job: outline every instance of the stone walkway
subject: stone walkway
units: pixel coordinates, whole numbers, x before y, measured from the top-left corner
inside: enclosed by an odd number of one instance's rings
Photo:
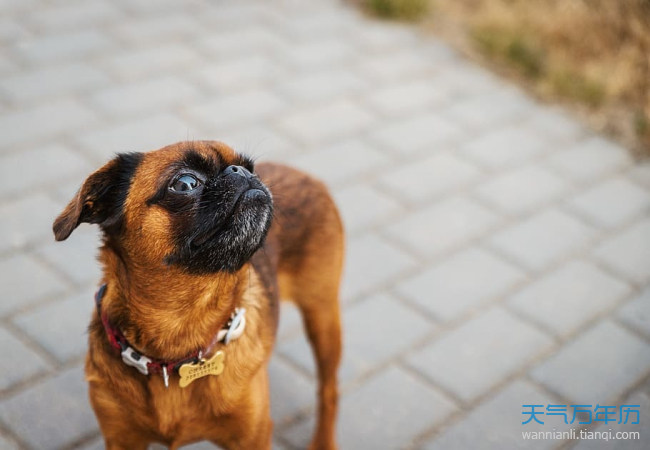
[[[95,228],[83,226],[64,243],[54,243],[50,224],[88,173],[119,151],[147,150],[184,139],[218,138],[263,160],[284,160],[324,178],[339,201],[348,231],[348,258],[342,297],[346,332],[339,433],[342,449],[650,448],[650,216],[650,164],[635,164],[623,148],[585,129],[570,117],[533,99],[462,58],[443,43],[409,28],[368,19],[349,7],[329,2],[157,1],[110,1],[4,0],[0,22],[0,277],[1,281],[0,324],[0,448],[103,448],[81,374],[86,332],[99,273],[93,258],[98,239]],[[276,353],[270,365],[276,448],[304,448],[313,424],[314,386],[313,367],[295,310],[285,307]],[[640,405],[641,425],[590,423],[589,430],[642,431],[642,441],[524,441],[522,431],[571,429],[560,417],[542,416],[546,425],[522,425],[523,404]]]

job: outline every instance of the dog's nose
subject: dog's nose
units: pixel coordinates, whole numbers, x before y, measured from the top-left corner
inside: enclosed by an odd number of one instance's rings
[[[223,175],[226,176],[241,176],[247,179],[252,177],[252,174],[245,168],[241,166],[234,165],[230,165],[224,170]]]

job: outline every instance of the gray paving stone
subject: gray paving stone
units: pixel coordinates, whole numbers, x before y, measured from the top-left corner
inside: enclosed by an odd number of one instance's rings
[[[323,68],[316,71],[307,73],[297,78],[292,78],[280,83],[278,88],[282,93],[287,95],[298,101],[320,101],[339,96],[356,93],[364,90],[367,86],[367,82],[350,71],[339,68]]]
[[[343,357],[339,373],[339,380],[343,385],[356,380],[379,366],[405,353],[412,345],[425,337],[435,329],[434,325],[420,316],[415,312],[390,296],[383,294],[376,294],[345,309],[342,315],[344,327],[343,332],[344,340]],[[315,376],[315,366],[304,336],[298,336],[284,342],[278,348],[279,352],[310,373]]]
[[[522,426],[525,417],[520,415],[523,410],[522,405],[527,404],[553,405],[560,402],[530,383],[517,380],[481,404],[468,414],[464,419],[445,430],[442,434],[426,444],[422,449],[431,450],[437,449],[454,450],[462,450],[474,448],[501,450],[502,449],[553,449],[562,441],[546,440],[525,440],[522,436],[522,432],[565,431],[571,426],[563,424],[563,420],[553,420],[540,416],[536,416],[543,421],[544,425],[532,422]]]
[[[203,49],[203,53],[213,58],[224,58],[229,56],[245,54],[271,54],[278,50],[283,48],[285,42],[280,36],[267,28],[258,24],[247,24],[240,27],[213,34],[213,35],[197,41],[198,46]]]
[[[638,162],[625,174],[636,182],[650,189],[650,162]]]
[[[450,391],[465,402],[471,403],[478,397],[485,394],[501,381],[523,367],[551,345],[551,340],[545,335],[500,308],[495,308],[467,322],[446,334],[428,346],[409,357],[409,364],[439,385]]]
[[[0,115],[0,128],[3,132],[0,136],[0,150],[5,152],[17,144],[46,139],[67,131],[77,131],[82,130],[87,126],[96,122],[96,116],[92,110],[72,100],[60,100],[5,114]],[[38,127],[33,126],[38,123]]]
[[[197,127],[180,119],[176,115],[165,113],[147,115],[145,119],[130,120],[104,128],[82,134],[75,140],[79,146],[93,155],[98,162],[104,162],[121,152],[153,150],[175,142],[202,138],[203,134],[198,134]]]
[[[645,219],[628,227],[624,230],[616,235],[612,236],[599,245],[594,251],[596,257],[609,267],[636,282],[646,282],[650,277],[650,246],[642,244],[650,242],[650,219]]]
[[[650,337],[650,288],[647,288],[633,300],[619,309],[618,317],[626,323],[641,332]]]
[[[411,202],[421,202],[433,196],[438,196],[458,190],[476,179],[480,171],[474,166],[457,157],[451,152],[440,152],[424,159],[419,159],[409,164],[402,164],[400,168],[390,171],[381,177],[380,183]]]
[[[429,428],[443,421],[458,410],[453,403],[409,373],[397,368],[391,367],[370,379],[358,389],[344,396],[341,405],[338,430],[338,442],[341,448],[360,449],[394,449],[408,447],[415,436],[424,432]],[[293,426],[284,434],[291,444],[301,448],[307,448],[313,427],[313,418]]]
[[[526,279],[522,271],[485,251],[477,248],[473,248],[463,251],[445,260],[440,264],[431,267],[397,285],[397,291],[403,296],[429,311],[436,317],[445,321],[452,320],[490,300],[500,297],[511,288]]]
[[[428,78],[423,78],[410,81],[402,81],[371,92],[368,96],[368,103],[375,109],[388,116],[397,116],[440,104],[447,98],[446,94],[439,89],[435,82]]]
[[[650,214],[650,193],[636,184],[621,177],[617,177],[602,182],[579,194],[570,200],[570,205],[582,215],[594,223],[607,228],[615,227],[643,214]]]
[[[625,150],[603,138],[597,137],[591,137],[577,143],[568,149],[554,155],[549,159],[549,163],[563,175],[569,179],[576,182],[581,182],[595,179],[616,171],[625,166],[630,164],[631,159]]]
[[[277,333],[277,340],[282,341],[302,333],[303,328],[301,315],[296,305],[288,301],[282,301],[280,309],[280,318]]]
[[[502,88],[495,91],[488,91],[487,93],[468,97],[457,102],[445,111],[446,117],[477,130],[493,129],[500,124],[511,124],[513,120],[523,118],[526,113],[533,110],[531,102],[520,92],[512,88]],[[513,142],[506,139],[505,143]],[[498,156],[503,158],[503,154]]]
[[[0,326],[0,346],[2,350],[3,358],[13,363],[0,365],[0,391],[10,388],[15,384],[25,380],[37,374],[44,372],[48,369],[48,364],[38,355],[4,328]]]
[[[280,79],[287,74],[287,70],[274,59],[267,56],[259,55],[248,55],[231,60],[214,63],[203,67],[197,71],[197,76],[202,82],[220,92],[232,92],[237,89],[261,87],[268,83],[273,83]]]
[[[42,193],[36,193],[29,196],[11,200],[0,205],[0,215],[3,219],[0,223],[0,251],[21,249],[34,243],[52,238],[51,224],[61,210],[60,206]]]
[[[619,326],[607,321],[603,321],[592,327],[531,371],[532,377],[552,391],[576,403],[585,404],[608,404],[650,372],[650,345]]]
[[[527,165],[492,177],[477,187],[476,192],[481,199],[495,205],[504,212],[515,215],[533,211],[546,202],[557,198],[568,190],[567,183],[561,178],[542,167],[535,165]]]
[[[362,26],[358,27],[353,37],[358,45],[364,50],[379,53],[384,53],[388,50],[394,49],[398,50],[419,44],[417,35],[410,27],[397,23],[377,23],[373,21],[365,21]]]
[[[122,117],[129,114],[149,112],[155,112],[176,105],[193,103],[198,97],[198,91],[191,85],[175,77],[164,76],[160,78],[149,79],[99,91],[90,98],[90,102],[99,109],[113,116]]]
[[[90,322],[91,314],[94,309],[94,289],[84,289],[82,292],[60,301],[50,302],[40,307],[15,317],[12,321],[29,336],[37,342],[58,360],[63,362],[82,357],[87,348],[87,327]]]
[[[319,106],[311,107],[286,114],[280,117],[278,124],[279,129],[307,144],[316,144],[337,139],[368,128],[373,122],[374,118],[372,114],[355,102],[350,100],[338,100]]]
[[[627,433],[633,432],[639,433],[640,439],[629,438],[625,439],[610,440],[604,439],[583,439],[572,449],[577,450],[646,450],[650,445],[650,439],[641,418],[650,416],[650,395],[644,392],[635,392],[626,399],[622,404],[631,405],[640,405],[636,408],[639,412],[640,420],[640,424],[623,424],[614,423],[605,425],[601,425],[591,430],[595,433],[606,433],[611,432],[614,437],[618,432]],[[633,413],[630,416],[630,422],[636,421]]]
[[[565,256],[575,251],[588,242],[594,234],[594,229],[566,214],[554,209],[542,211],[503,230],[490,239],[490,245],[520,262],[526,267],[533,270],[541,270]]]
[[[407,246],[414,251],[427,256],[435,256],[458,247],[479,236],[498,222],[498,216],[469,198],[463,197],[453,197],[424,208],[387,227],[386,231],[388,235]]]
[[[406,79],[407,77],[422,76],[435,73],[435,65],[430,61],[426,61],[419,52],[413,50],[398,49],[391,51],[373,55],[372,54],[361,58],[358,66],[358,70],[363,77],[383,83],[394,82]]]
[[[3,78],[0,82],[0,87],[2,94],[15,103],[23,105],[28,102],[41,101],[49,97],[59,97],[87,92],[105,86],[110,82],[106,74],[87,64],[79,63],[70,63],[51,67],[45,67]]]
[[[629,286],[613,277],[592,264],[581,261],[571,261],[529,285],[519,292],[511,297],[509,301],[510,306],[533,321],[560,335],[566,335],[611,308],[629,292]]]
[[[120,10],[107,1],[96,0],[92,2],[80,2],[70,5],[62,4],[50,5],[33,10],[28,18],[29,22],[34,24],[39,30],[56,31],[65,31],[76,28],[92,26],[117,20],[123,17]]]
[[[87,400],[87,390],[86,383],[83,378],[83,371],[81,367],[76,367],[66,370],[29,389],[2,401],[0,405],[0,420],[13,432],[21,436],[28,445],[36,449],[47,449],[60,448],[70,444],[84,437],[92,435],[98,431],[95,417]]]
[[[413,258],[394,246],[370,233],[362,237],[354,239],[347,246],[342,292],[342,298],[346,300],[357,297],[361,293],[368,292],[377,286],[385,283],[400,273],[413,267],[415,263]]]
[[[94,52],[101,52],[108,51],[113,45],[109,38],[101,32],[97,30],[82,30],[54,35],[50,35],[25,39],[19,43],[15,50],[18,55],[26,60],[31,62],[44,63],[58,62],[63,60],[82,57],[90,54]]]
[[[392,122],[386,126],[371,134],[372,140],[383,147],[399,155],[408,155],[420,150],[436,151],[461,135],[461,129],[436,114],[418,115]]]
[[[316,397],[316,384],[313,379],[309,379],[276,357],[271,359],[269,366],[271,413],[275,426],[280,427],[286,423],[302,411],[308,411],[313,408]]]
[[[498,169],[515,165],[523,162],[543,152],[545,148],[545,142],[539,136],[524,128],[513,126],[496,127],[487,133],[472,141],[462,148],[463,152],[479,164],[487,168],[494,169]]]
[[[130,43],[154,43],[158,44],[162,42],[168,41],[188,39],[204,35],[206,30],[196,16],[191,16],[183,12],[175,11],[172,13],[156,14],[155,16],[144,16],[135,21],[112,21],[115,26],[109,28],[115,36]]]
[[[224,130],[220,133],[206,136],[210,139],[214,139],[224,142],[237,151],[250,155],[257,161],[261,162],[268,161],[292,162],[294,156],[300,149],[292,142],[280,134],[264,126],[255,127],[255,125],[241,130]]]
[[[19,23],[10,16],[8,15],[0,18],[0,41],[5,44],[25,39],[33,35],[33,33],[29,31],[23,23]],[[28,3],[27,1],[22,3]]]
[[[275,116],[283,110],[285,103],[280,97],[266,90],[256,89],[223,96],[213,96],[215,99],[186,108],[186,115],[202,123],[208,132],[218,132],[229,127],[242,127],[251,123],[271,116]]]
[[[556,108],[535,108],[527,122],[527,127],[552,141],[562,145],[556,145],[554,149],[563,147],[564,144],[576,139],[586,133],[586,129],[580,125],[577,121],[565,113]]]
[[[345,35],[349,32],[354,30],[359,23],[357,14],[350,10],[333,9],[331,4],[324,3],[318,4],[314,2],[303,2],[304,9],[300,10],[298,4],[294,4],[284,11],[287,20],[281,23],[282,32],[288,36],[290,40],[314,40],[331,36],[336,36]]]
[[[322,67],[331,67],[351,58],[355,54],[350,43],[337,37],[333,38],[324,37],[317,40],[298,41],[293,45],[287,48],[287,52],[283,52],[284,59],[291,65],[302,70],[316,70]]]
[[[389,165],[390,159],[386,156],[365,142],[357,140],[346,140],[336,144],[323,146],[303,155],[297,157],[291,161],[292,165],[302,169],[320,178],[333,187],[340,183],[350,183],[357,182],[363,179],[364,175],[374,173]]]
[[[500,80],[493,74],[466,61],[455,59],[452,64],[441,64],[435,75],[435,82],[441,91],[446,92],[453,101],[484,95],[488,93],[500,90],[503,86]]]
[[[0,155],[0,197],[12,197],[38,187],[48,186],[57,187],[65,183],[68,178],[79,175],[79,184],[81,184],[81,177],[92,171],[92,166],[77,153],[70,150],[66,147],[58,144],[50,144],[52,145],[36,146],[27,150]],[[30,170],[22,170],[28,166]],[[38,160],[38,164],[33,163]]]
[[[10,441],[7,437],[0,436],[0,447],[4,450],[19,450],[19,446],[14,441]]]
[[[7,258],[0,259],[0,278],[2,289],[2,302],[0,302],[0,314],[4,315],[10,312],[28,305],[45,298],[54,297],[61,294],[65,290],[66,286],[60,278],[39,264],[33,259],[24,254],[18,254]]]
[[[380,223],[382,220],[395,214],[402,209],[399,203],[365,184],[356,184],[340,190],[334,193],[335,200],[342,216],[346,231],[350,235]]]
[[[136,47],[127,51],[107,56],[103,59],[102,64],[118,77],[124,80],[133,80],[154,74],[159,76],[163,73],[167,73],[171,70],[184,67],[195,67],[201,59],[195,49],[180,43],[172,42],[143,48]]]

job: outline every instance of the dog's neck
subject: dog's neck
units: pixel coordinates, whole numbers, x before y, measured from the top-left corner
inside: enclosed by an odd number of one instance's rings
[[[104,282],[108,287],[104,306],[112,322],[119,328],[130,343],[147,355],[162,359],[181,358],[195,350],[207,347],[214,336],[228,320],[237,306],[236,301],[247,287],[246,275],[250,267],[246,265],[236,273],[219,272],[210,277],[190,275],[175,267],[159,267],[158,272],[150,267],[144,268],[125,260],[108,248],[100,250],[100,260],[104,266]]]

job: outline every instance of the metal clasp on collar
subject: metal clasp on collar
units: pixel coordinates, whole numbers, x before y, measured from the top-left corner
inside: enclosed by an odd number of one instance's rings
[[[149,358],[140,354],[131,347],[127,345],[127,347],[123,349],[121,353],[122,359],[124,363],[137,369],[141,373],[148,376],[148,364],[153,361]]]

